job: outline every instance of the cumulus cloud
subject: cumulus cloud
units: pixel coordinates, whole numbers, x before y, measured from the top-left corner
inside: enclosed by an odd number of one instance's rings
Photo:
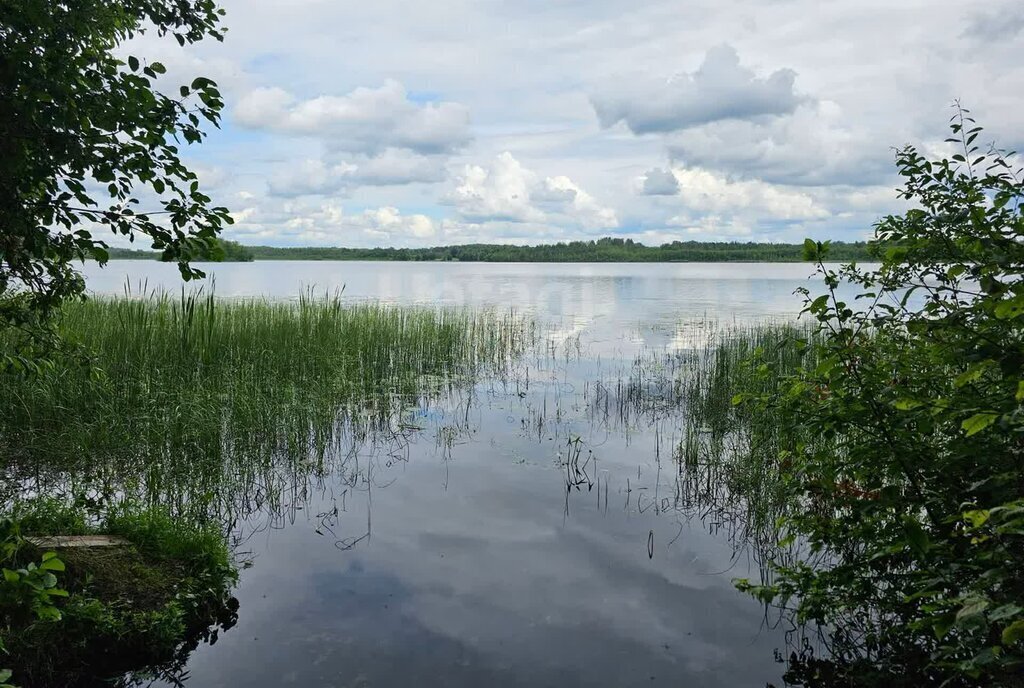
[[[296,245],[362,246],[385,244],[406,245],[427,242],[438,234],[438,226],[430,217],[420,214],[404,214],[395,207],[385,206],[349,213],[344,211],[343,206],[333,201],[314,203],[291,201],[279,204],[264,201],[249,206],[232,214],[236,222],[231,229],[231,236],[252,242],[270,238]]]
[[[680,186],[679,197],[682,204],[690,210],[713,215],[736,215],[746,211],[751,211],[758,216],[778,220],[809,220],[827,218],[830,213],[809,194],[799,190],[790,189],[756,180],[744,180],[734,181],[701,169],[676,168],[672,171]]]
[[[757,76],[752,70],[741,65],[737,51],[727,44],[708,49],[703,62],[695,72],[660,81],[633,79],[610,92],[600,93],[591,98],[601,126],[608,128],[621,121],[636,134],[672,132],[722,120],[746,120],[766,116],[778,116],[793,112],[802,99],[794,90],[796,73],[790,69],[779,69],[764,77]]]
[[[671,170],[659,168],[653,168],[645,173],[640,191],[645,195],[674,195],[678,193],[680,189],[678,180]]]
[[[892,151],[886,134],[872,133],[850,121],[836,104],[825,102],[806,102],[790,116],[765,122],[724,121],[672,134],[665,139],[671,159],[682,165],[701,167],[773,183],[792,185],[875,185],[892,175]]]
[[[671,177],[676,189],[674,194],[641,194],[638,198],[646,205],[645,212],[638,216],[630,216],[629,220],[638,222],[647,229],[658,228],[710,240],[727,239],[750,234],[756,229],[771,227],[774,233],[803,225],[816,224],[833,219],[833,212],[818,194],[801,188],[770,184],[759,180],[735,179],[703,169],[675,166],[667,169],[656,168],[666,191],[671,183],[663,177]]]
[[[268,184],[269,193],[276,196],[291,197],[306,195],[334,195],[347,193],[354,188],[361,186],[390,186],[417,183],[433,183],[443,181],[446,176],[445,162],[441,156],[423,156],[407,150],[390,148],[378,155],[357,157],[331,165],[321,159],[304,160],[271,177]]]
[[[235,121],[245,127],[321,138],[333,149],[374,155],[389,149],[405,149],[423,154],[449,153],[462,147],[471,140],[468,110],[460,104],[451,102],[417,103],[410,99],[403,85],[393,80],[388,80],[379,88],[360,87],[343,96],[324,95],[302,101],[282,88],[258,88],[244,95],[234,108]]]
[[[179,47],[148,32],[123,50],[165,63],[168,94],[199,73],[217,79],[231,109],[193,161],[215,169],[201,178],[215,200],[240,213],[262,243],[302,243],[284,227],[290,219],[315,216],[326,201],[344,198],[346,233],[332,228],[330,244],[366,245],[375,226],[362,216],[364,208],[395,208],[432,217],[437,241],[557,241],[611,234],[650,238],[689,234],[795,240],[805,237],[861,238],[895,198],[891,146],[943,140],[948,103],[959,96],[998,143],[1018,150],[1024,125],[1024,64],[1019,57],[1024,5],[1017,0],[974,3],[874,0],[715,3],[650,0],[622,13],[620,2],[548,3],[541,23],[534,3],[506,3],[500,13],[471,2],[441,13],[434,6],[385,1],[359,4],[306,1],[301,12],[278,0],[222,0],[230,19],[231,41]],[[701,170],[724,186],[757,181],[763,186],[726,190],[726,198],[745,205],[728,210],[680,173],[675,182],[691,184],[675,194],[671,179],[681,170]],[[528,169],[521,184],[498,182],[497,153],[511,149]],[[589,191],[592,204],[607,211],[581,222],[586,199],[574,187]],[[422,241],[397,230],[385,244]],[[630,71],[639,76],[623,84],[614,77]],[[545,180],[565,174],[572,186]],[[615,215],[619,225],[593,229]]]
[[[1024,29],[1024,7],[1017,2],[987,11],[977,12],[971,18],[962,35],[980,41],[999,41],[1013,38]]]
[[[596,199],[566,176],[542,177],[525,167],[509,152],[503,152],[488,166],[466,165],[461,175],[457,177],[454,188],[447,196],[447,201],[455,207],[461,219],[474,223],[496,222],[525,223],[559,222],[572,224],[585,229],[611,228],[619,225],[614,210],[600,204]]]
[[[462,174],[457,178],[455,187],[446,199],[456,207],[462,218],[471,221],[506,221],[517,222],[540,221],[544,215],[530,203],[530,187],[536,183],[535,175],[524,167],[507,151],[497,156],[490,166],[466,165]]]

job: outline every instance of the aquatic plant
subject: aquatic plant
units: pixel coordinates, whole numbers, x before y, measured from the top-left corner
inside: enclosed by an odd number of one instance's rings
[[[483,371],[501,369],[533,341],[533,325],[510,313],[401,308],[378,304],[346,304],[338,297],[303,295],[297,302],[221,301],[212,295],[192,292],[176,298],[163,294],[94,299],[65,306],[58,321],[62,337],[88,355],[89,360],[63,359],[38,374],[0,376],[0,450],[8,476],[3,482],[11,499],[19,490],[47,494],[57,485],[69,496],[88,488],[95,500],[125,493],[199,510],[208,502],[216,512],[228,499],[221,487],[258,482],[273,472],[265,469],[278,460],[305,475],[319,471],[341,437],[397,426],[404,408],[470,384]]]

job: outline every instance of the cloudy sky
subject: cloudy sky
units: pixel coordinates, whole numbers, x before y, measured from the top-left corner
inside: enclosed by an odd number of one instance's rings
[[[187,155],[212,197],[233,210],[236,222],[226,236],[254,245],[418,246],[475,242],[533,243],[620,235],[648,243],[682,240],[798,241],[804,238],[864,239],[877,216],[897,209],[892,147],[909,143],[940,152],[952,101],[959,97],[1001,145],[1024,143],[1024,3],[932,0],[645,0],[433,0],[426,2],[323,0],[223,0],[229,32],[224,43],[210,42],[184,49],[150,35],[138,40],[130,52],[163,62],[181,84],[200,74],[217,80],[227,101],[223,127]]]

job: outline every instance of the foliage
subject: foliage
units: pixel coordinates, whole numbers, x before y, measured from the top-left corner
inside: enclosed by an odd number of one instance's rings
[[[603,238],[595,241],[581,241],[531,246],[488,244],[475,244],[414,249],[402,248],[368,248],[302,247],[286,248],[262,246],[244,247],[258,260],[332,260],[495,262],[736,262],[740,261],[775,262],[796,262],[802,260],[802,245],[782,244],[678,241],[655,247],[646,246],[630,239]],[[837,260],[856,260],[869,258],[866,243],[833,243],[833,258]],[[155,253],[111,248],[111,258],[157,258]]]
[[[40,347],[53,346],[46,319],[61,302],[81,296],[85,285],[71,263],[89,257],[104,263],[108,257],[107,245],[91,231],[105,228],[131,239],[144,235],[165,261],[176,261],[185,280],[202,275],[189,261],[209,248],[221,226],[231,221],[226,208],[212,206],[210,198],[201,193],[196,175],[181,164],[179,145],[202,141],[201,121],[217,124],[223,104],[215,84],[202,76],[168,94],[160,82],[167,69],[160,63],[114,55],[119,45],[146,32],[173,36],[180,45],[224,36],[218,24],[223,13],[211,0],[153,0],[52,2],[48,0],[4,1],[0,17],[0,327],[14,328],[23,335],[22,352],[6,359],[7,363],[37,359]],[[160,210],[140,209],[142,199],[159,205]]]
[[[30,607],[25,599],[10,601],[10,577],[0,587],[4,595],[5,626],[0,627],[0,641],[6,646],[14,672],[24,687],[58,685],[88,685],[140,668],[172,664],[194,647],[198,635],[205,633],[211,624],[231,625],[237,604],[228,593],[238,577],[219,529],[171,517],[165,511],[124,504],[104,514],[87,532],[119,535],[130,541],[130,546],[64,549],[60,560],[52,553],[43,553],[41,568],[61,575],[66,590],[47,613],[31,616],[22,612]],[[62,534],[69,512],[78,511],[77,523],[96,519],[82,507],[67,503],[54,510],[54,499],[40,499],[18,505],[28,535]],[[20,563],[35,555],[35,548],[22,539],[20,550],[11,557]]]
[[[763,600],[790,608],[801,622],[818,624],[827,639],[828,660],[793,657],[790,678],[808,685],[1017,685],[1024,664],[1024,433],[1024,274],[1024,183],[1011,155],[992,148],[982,153],[974,143],[982,129],[959,107],[951,125],[956,155],[928,162],[912,146],[899,151],[896,163],[905,183],[900,195],[915,206],[905,214],[886,217],[876,225],[876,240],[886,245],[879,270],[825,266],[829,245],[807,241],[806,250],[825,280],[826,294],[806,297],[806,311],[816,322],[816,337],[794,342],[813,359],[794,371],[764,360],[762,374],[780,380],[779,391],[741,395],[737,400],[753,414],[769,414],[780,426],[771,448],[777,453],[783,499],[792,506],[779,521],[788,542],[804,545],[800,557],[772,559],[772,578],[763,585],[739,584]],[[859,303],[847,303],[838,294],[843,283],[857,287]]]
[[[0,561],[3,579],[0,583],[0,610],[9,625],[34,621],[60,620],[61,614],[56,603],[58,598],[67,597],[68,592],[58,586],[57,574],[65,570],[64,562],[52,551],[43,552],[39,562],[31,561],[16,564],[18,551],[24,544],[18,523],[10,519],[4,519],[0,524]]]

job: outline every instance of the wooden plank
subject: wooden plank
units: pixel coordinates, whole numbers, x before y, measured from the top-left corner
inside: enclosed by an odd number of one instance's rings
[[[54,536],[46,537],[32,536],[25,538],[31,543],[40,549],[53,549],[83,547],[101,547],[122,546],[130,544],[127,540],[116,536],[100,535],[73,536]]]

